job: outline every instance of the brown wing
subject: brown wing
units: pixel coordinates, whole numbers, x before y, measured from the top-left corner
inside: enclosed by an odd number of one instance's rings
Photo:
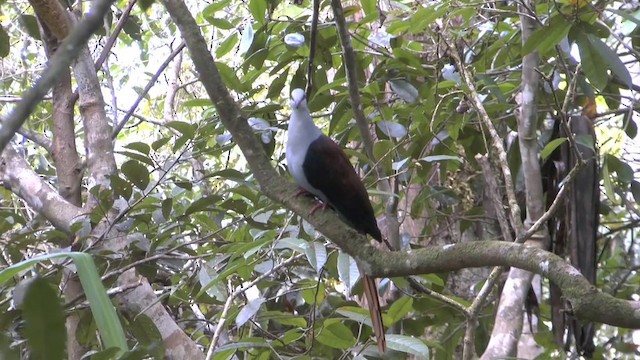
[[[343,150],[327,136],[323,135],[310,144],[303,165],[305,175],[309,184],[320,191],[326,198],[329,204],[354,228],[363,233],[369,234],[378,241],[383,240],[366,190],[360,178],[356,173]]]

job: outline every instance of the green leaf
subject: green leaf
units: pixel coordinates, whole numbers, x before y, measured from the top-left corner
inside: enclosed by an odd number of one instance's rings
[[[563,15],[559,14],[551,18],[548,26],[543,26],[534,31],[526,41],[522,49],[522,55],[524,56],[536,50],[542,55],[543,55],[553,48],[563,39],[567,36],[571,28],[571,23],[567,22]]]
[[[390,325],[397,322],[401,320],[412,310],[413,306],[413,298],[409,296],[402,296],[401,298],[393,302],[389,308],[387,312],[388,316],[392,318],[391,324],[386,325]]]
[[[274,311],[264,311],[259,315],[258,320],[259,322],[266,321],[273,321],[283,325],[296,327],[303,328],[307,327],[307,322],[305,318],[301,316],[293,316],[290,312]]]
[[[171,214],[173,203],[173,198],[168,198],[163,200],[161,205],[162,213],[162,214],[165,219],[169,219]]]
[[[192,124],[184,122],[178,121],[171,121],[165,124],[167,126],[176,130],[185,136],[190,139],[193,139],[195,134],[196,128],[196,126]]]
[[[411,33],[414,34],[421,33],[429,26],[438,18],[442,17],[449,9],[449,5],[442,3],[435,4],[437,5],[424,8],[421,8],[415,12],[415,13],[410,19],[409,23],[411,24],[410,29]]]
[[[602,172],[603,170],[602,176],[605,192],[608,198],[614,203],[616,203],[615,199],[616,199],[611,179],[611,175],[609,169],[608,161],[606,160],[607,158],[606,157],[604,163],[603,161]]]
[[[427,156],[419,159],[419,160],[427,162],[447,161],[452,160],[457,161],[463,163],[462,159],[458,156],[446,155],[430,155],[432,156]]]
[[[579,49],[580,56],[582,67],[587,78],[593,86],[600,90],[604,89],[606,87],[608,80],[607,65],[598,52],[592,45],[591,41],[583,33],[578,33],[576,37],[576,43]]]
[[[114,194],[128,200],[129,198],[130,200],[133,190],[130,182],[128,182],[120,177],[117,174],[110,177],[111,185]]]
[[[182,103],[183,108],[184,107],[209,107],[213,106],[213,105],[212,101],[208,98],[197,98],[188,100]],[[191,124],[185,123],[186,124],[190,125]]]
[[[341,323],[333,323],[329,325],[324,327],[317,331],[316,339],[321,343],[328,346],[332,348],[341,349],[347,349],[351,347],[355,344],[356,340],[351,331],[346,326]]]
[[[133,142],[126,145],[124,146],[127,148],[138,151],[139,152],[144,154],[149,155],[151,149],[149,145],[147,143],[141,142]]]
[[[365,14],[365,16],[367,16],[375,14],[377,15],[377,1],[375,0],[361,0],[360,2],[362,9]]]
[[[69,257],[73,260],[85,294],[89,304],[105,348],[107,349],[113,347],[119,348],[119,355],[128,349],[123,330],[118,317],[98,274],[93,259],[89,254],[73,252],[62,252],[39,256],[19,262],[0,271],[0,284],[4,283],[21,272],[42,261],[60,258]]]
[[[225,30],[229,30],[234,28],[234,25],[229,21],[225,19],[209,17],[205,19],[212,25],[218,28],[219,29]]]
[[[623,128],[625,132],[630,139],[635,139],[635,136],[636,138],[638,132],[638,128],[636,123],[633,119],[633,112],[629,111],[624,114]]]
[[[308,260],[311,265],[316,271],[319,274],[327,259],[327,254],[325,246],[316,241],[312,241],[307,244],[305,250],[305,254]]]
[[[206,18],[209,17],[213,17],[214,14],[228,6],[229,6],[231,0],[223,0],[221,1],[215,1],[209,5],[206,6],[202,12],[202,16]]]
[[[630,184],[634,177],[634,172],[630,165],[611,154],[606,154],[606,160],[608,164],[609,171],[617,173],[617,177],[620,182],[626,184]]]
[[[234,70],[226,64],[221,62],[216,62],[216,66],[222,78],[226,85],[230,87],[231,89],[236,91],[243,92],[244,90],[242,83],[237,76],[236,71]]]
[[[141,41],[142,39],[141,35],[142,31],[141,27],[140,20],[137,16],[129,16],[126,21],[123,27],[123,31],[133,39],[137,41]],[[153,1],[149,1],[150,4]]]
[[[255,298],[250,301],[241,309],[236,318],[236,326],[239,327],[243,325],[256,314],[259,310],[262,304],[266,302],[266,299],[262,297]]]
[[[32,15],[26,15],[22,14],[24,15],[19,15],[19,22],[27,34],[33,38],[38,41],[42,40],[40,34],[38,25],[36,17]]]
[[[543,159],[547,159],[553,152],[556,149],[562,144],[567,141],[567,137],[563,137],[561,138],[557,138],[547,143],[540,153],[541,158]]]
[[[156,359],[164,359],[165,347],[162,336],[155,324],[146,314],[142,313],[136,315],[130,323],[128,329],[145,349],[145,353],[151,355]]]
[[[25,322],[25,335],[28,341],[32,356],[36,359],[48,359],[55,360],[64,358],[66,343],[66,339],[65,316],[57,293],[49,283],[48,281],[39,277],[35,277],[28,286],[22,306],[23,314]]]
[[[129,160],[124,163],[121,168],[123,175],[137,187],[142,190],[146,189],[150,181],[150,175],[148,169],[143,165],[139,162],[134,160]]]
[[[344,283],[348,291],[350,292],[357,282],[360,276],[360,272],[358,268],[357,264],[353,258],[349,255],[345,253],[340,252],[338,256],[337,267],[340,280]]]
[[[359,323],[363,323],[369,326],[372,326],[371,318],[370,315],[369,310],[363,308],[351,306],[343,306],[335,310],[337,313],[347,318]]]
[[[11,340],[8,335],[4,332],[0,332],[0,359],[7,360],[20,360],[20,355],[18,349],[14,348],[11,348]]]
[[[230,34],[226,39],[221,42],[216,50],[215,55],[216,53],[216,58],[220,58],[227,54],[230,50],[231,51],[236,44],[238,40],[237,37],[237,33],[233,32],[235,33]],[[210,100],[209,103],[211,103]]]
[[[394,350],[414,355],[415,356],[420,359],[429,359],[429,348],[419,339],[415,338],[411,336],[391,334],[387,334],[386,337],[388,348]]]
[[[202,197],[197,200],[190,205],[185,212],[185,215],[190,215],[196,212],[205,211],[211,211],[217,209],[217,205],[222,201],[222,197],[218,195],[210,195],[208,196]]]
[[[265,20],[265,18],[267,7],[267,1],[265,0],[250,0],[249,5],[249,9],[253,17],[258,23],[263,24]]]
[[[9,55],[10,49],[10,38],[8,34],[2,25],[0,25],[0,58],[3,58]]]
[[[593,48],[597,51],[609,70],[621,81],[629,88],[631,88],[633,84],[629,71],[618,55],[606,44],[599,38],[591,34],[586,34],[587,37]]]
[[[636,203],[640,203],[640,182],[633,180],[630,185],[630,190],[633,196]]]
[[[248,25],[243,29],[242,34],[238,48],[238,53],[239,55],[243,55],[247,53],[251,47],[254,41],[254,33],[253,28],[250,24],[246,24]],[[247,54],[250,55],[252,54]]]

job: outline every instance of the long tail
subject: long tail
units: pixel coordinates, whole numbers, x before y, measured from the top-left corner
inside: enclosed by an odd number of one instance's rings
[[[363,281],[364,291],[367,301],[372,321],[373,330],[376,337],[379,351],[383,355],[386,351],[386,345],[385,332],[382,317],[381,308],[377,291],[377,287],[374,279],[366,275],[360,269],[361,276]]]

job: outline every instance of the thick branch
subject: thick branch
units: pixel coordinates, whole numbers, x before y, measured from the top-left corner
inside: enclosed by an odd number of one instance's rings
[[[91,11],[74,29],[65,39],[36,84],[28,91],[10,114],[2,122],[0,129],[0,151],[2,151],[27,118],[32,112],[35,107],[43,98],[55,83],[59,73],[64,69],[68,67],[71,62],[84,47],[89,38],[99,27],[103,22],[103,16],[109,8],[113,0],[96,0],[93,4]]]
[[[19,196],[33,209],[45,217],[58,229],[69,233],[71,224],[82,213],[80,208],[73,205],[64,200],[50,185],[42,180],[40,176],[33,171],[29,165],[16,151],[12,146],[7,146],[3,152],[1,157],[0,170],[0,177],[3,182],[3,186],[10,188],[13,192]]]

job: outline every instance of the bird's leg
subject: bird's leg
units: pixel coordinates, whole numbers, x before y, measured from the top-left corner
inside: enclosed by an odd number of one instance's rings
[[[313,194],[305,189],[301,187],[299,187],[294,197],[298,197],[302,195],[307,196],[314,197],[312,198],[316,199],[316,203],[312,208],[310,215],[313,215],[318,209],[322,209],[323,212],[328,206],[329,205],[325,203],[320,200]]]
[[[322,209],[322,211],[326,210],[326,209],[328,205],[325,203],[319,200],[317,200],[317,202],[313,207],[310,213],[310,215],[313,215],[318,209]]]
[[[295,194],[295,196],[296,198],[302,195],[307,196],[315,197],[315,195],[314,195],[305,189],[301,187],[298,187],[298,189]]]

